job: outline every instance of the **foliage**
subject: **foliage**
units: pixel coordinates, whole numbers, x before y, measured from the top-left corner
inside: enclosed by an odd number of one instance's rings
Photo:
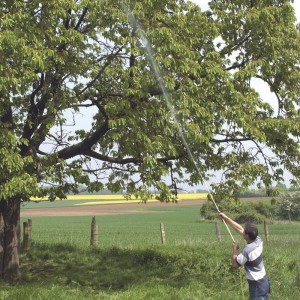
[[[0,195],[2,199],[18,196],[25,200],[32,196],[48,195],[51,200],[65,197],[66,193],[76,193],[83,184],[92,192],[106,188],[114,192],[118,191],[145,196],[148,188],[162,189],[163,200],[173,199],[169,192],[185,181],[193,185],[208,179],[215,170],[224,171],[224,181],[215,191],[223,193],[246,187],[257,181],[271,190],[272,181],[282,181],[282,165],[298,179],[298,146],[296,139],[299,135],[298,109],[299,81],[299,28],[295,24],[295,16],[290,1],[229,1],[211,0],[210,11],[204,12],[194,4],[182,0],[136,1],[131,0],[117,1],[90,0],[74,1],[6,1],[2,3],[0,11],[1,26],[0,45],[0,88],[1,166]],[[277,105],[271,106],[263,100],[250,83],[254,77],[268,85],[277,98]],[[171,186],[166,186],[164,182],[166,174],[171,174],[172,180]],[[103,173],[109,173],[104,181]],[[43,189],[48,184],[51,188]]]
[[[275,211],[277,216],[281,219],[290,220],[288,221],[296,220],[300,220],[300,193],[298,192],[289,192],[287,193],[282,194],[276,199],[275,204]]]
[[[250,222],[251,223],[261,224],[265,220],[272,217],[272,213],[273,209],[269,202],[257,201],[253,202],[247,201],[234,202],[236,201],[229,202],[223,202],[218,206],[220,210],[231,216],[236,222],[243,224]],[[210,202],[205,202],[207,203],[203,204],[200,210],[200,214],[202,218],[210,220],[218,219],[218,214],[214,205]]]
[[[246,197],[265,197],[267,196],[265,190],[263,189],[255,190],[257,189],[248,189],[245,191],[240,193],[240,196],[241,198]]]

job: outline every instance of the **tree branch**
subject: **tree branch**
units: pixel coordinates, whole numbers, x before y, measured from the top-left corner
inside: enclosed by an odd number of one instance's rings
[[[253,141],[252,140],[251,138],[228,138],[226,139],[212,139],[212,142],[219,144],[221,143],[236,142],[251,141],[249,140]]]
[[[86,15],[88,11],[88,7],[86,7],[83,11],[77,23],[74,28],[76,30],[78,30],[79,27],[83,21],[83,20]]]
[[[107,56],[107,60],[99,71],[97,75],[89,82],[87,84],[82,90],[78,92],[77,97],[84,93],[85,91],[91,87],[100,76],[105,69],[106,68],[110,65],[112,58],[119,54],[122,49],[122,47],[121,47],[115,52],[117,53],[110,54]]]
[[[119,158],[109,157],[96,152],[90,149],[89,149],[85,151],[84,152],[83,154],[96,159],[106,162],[114,163],[124,165],[129,163],[138,164],[142,163],[143,161],[142,159],[132,158]],[[171,157],[157,158],[157,161],[163,163],[180,158],[179,156],[169,156]]]
[[[83,140],[79,143],[63,149],[57,152],[58,156],[63,159],[68,159],[75,156],[82,154],[86,154],[86,151],[89,151],[92,146],[97,143],[97,141],[109,131],[108,120],[106,120],[102,127],[97,130],[88,137]]]

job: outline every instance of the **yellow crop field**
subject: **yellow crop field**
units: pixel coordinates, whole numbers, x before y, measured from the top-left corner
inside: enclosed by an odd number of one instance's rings
[[[105,200],[124,200],[124,196],[122,195],[68,195],[66,200]],[[47,201],[48,199],[47,197],[39,198],[32,197],[31,200],[34,201]]]
[[[98,201],[86,202],[75,204],[75,206],[82,206],[91,205],[108,204],[118,204],[135,203],[141,203],[141,200],[137,199],[135,200],[120,200]],[[147,202],[151,203],[156,202],[158,202],[158,200],[148,200]]]
[[[124,200],[124,196],[122,195],[68,195],[67,198],[67,200]]]
[[[207,197],[207,193],[192,193],[190,194],[178,194],[178,199],[183,200],[191,200],[202,199],[206,199]]]
[[[83,201],[87,200],[88,201],[93,201],[93,203],[97,203],[94,201],[100,201],[98,202],[104,204],[115,203],[126,203],[130,202],[132,203],[136,202],[140,202],[140,199],[136,199],[132,196],[132,200],[126,200],[123,195],[119,194],[120,195],[68,195],[66,200],[78,200]],[[207,195],[206,193],[195,193],[191,194],[178,194],[178,197],[177,195],[179,201],[185,200],[189,200],[206,199]],[[31,201],[48,201],[47,197],[43,197],[45,198],[31,198]],[[152,201],[158,201],[156,200],[149,200],[149,202]],[[153,199],[156,195],[152,195],[154,196]]]
[[[122,201],[120,197],[119,199],[111,198],[110,200],[107,198],[103,198],[103,200],[93,198],[92,200],[99,200],[101,201],[97,201],[87,202],[75,204],[77,206],[90,205],[109,204],[117,204],[136,203],[140,203],[142,199],[136,199],[126,200],[123,196]],[[206,193],[200,193],[196,194],[178,194],[178,201],[191,200],[193,200],[206,199],[207,195]],[[159,201],[154,199],[150,199],[146,201],[149,203],[157,202]],[[82,200],[87,200],[89,199],[83,198],[79,199]],[[105,195],[108,196],[110,195]],[[76,199],[71,199],[74,200]]]

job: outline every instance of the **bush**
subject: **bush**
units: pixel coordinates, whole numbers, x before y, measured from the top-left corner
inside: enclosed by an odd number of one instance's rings
[[[275,213],[278,218],[292,221],[293,220],[300,220],[300,193],[298,192],[289,192],[283,194],[279,196],[275,203]]]
[[[217,218],[218,216],[218,214],[215,207],[211,204],[210,203],[206,203],[202,205],[200,209],[200,217],[203,219],[209,220],[213,220]]]
[[[246,213],[242,213],[238,215],[234,218],[236,222],[242,224],[251,223],[256,224],[260,224],[264,222],[265,218],[264,216],[256,212],[250,212],[252,213],[247,212]]]
[[[274,209],[272,205],[271,206],[269,202],[263,202],[259,201],[261,202],[254,202],[252,203],[255,210],[255,211],[261,215],[266,217],[267,218],[271,218],[274,212]]]
[[[241,223],[249,223],[261,224],[266,218],[270,218],[272,215],[272,211],[270,203],[252,202],[242,202],[238,203],[228,201],[230,202],[222,203],[218,206],[220,210],[225,212],[231,216],[236,222]],[[204,219],[209,220],[213,220],[218,218],[218,214],[215,207],[212,203],[208,202],[203,204],[200,210],[200,216]]]

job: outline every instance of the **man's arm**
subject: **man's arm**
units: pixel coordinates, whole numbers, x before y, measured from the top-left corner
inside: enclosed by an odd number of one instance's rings
[[[232,266],[236,268],[240,267],[241,266],[237,263],[237,259],[239,246],[235,241],[233,244],[232,260]]]
[[[220,213],[219,216],[227,223],[238,233],[243,236],[244,232],[244,228],[239,224],[223,213]]]

